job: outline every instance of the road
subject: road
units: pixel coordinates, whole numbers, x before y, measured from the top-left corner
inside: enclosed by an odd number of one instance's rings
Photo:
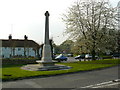
[[[106,82],[110,82],[110,81],[118,79],[118,66],[114,67],[113,67],[105,69],[92,71],[82,72],[71,74],[60,75],[47,77],[38,78],[28,79],[14,81],[4,82],[2,83],[2,87],[5,88],[76,88],[73,90],[78,90],[76,89],[86,87],[88,86],[97,84]]]
[[[63,61],[66,62],[74,62],[78,60],[74,59],[74,57],[68,57],[67,61]]]
[[[67,61],[63,61],[64,63],[71,62],[75,62],[79,61],[79,59],[75,59],[74,57],[68,57]],[[80,60],[82,61],[83,61],[85,60]],[[86,60],[87,62],[87,59]]]
[[[67,61],[62,61],[66,63],[67,62],[73,62],[80,61],[73,58],[75,57],[68,57]]]

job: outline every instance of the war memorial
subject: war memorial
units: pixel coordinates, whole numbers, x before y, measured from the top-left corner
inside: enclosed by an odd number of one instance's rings
[[[54,70],[61,70],[68,69],[72,68],[68,66],[55,64],[56,62],[52,60],[51,49],[51,47],[49,41],[49,17],[50,15],[48,11],[46,11],[45,14],[45,35],[43,48],[42,52],[42,56],[41,60],[39,60],[35,61],[39,64],[32,64],[23,66],[22,69],[33,71],[39,71]]]

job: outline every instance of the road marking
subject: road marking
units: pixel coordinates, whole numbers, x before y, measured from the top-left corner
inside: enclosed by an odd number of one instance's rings
[[[105,82],[97,84],[87,86],[83,87],[80,88],[88,88],[99,85],[107,84],[113,82],[111,81],[107,81],[109,82]]]
[[[102,85],[112,83],[112,81],[107,81],[109,82],[105,82],[98,84],[95,85]]]
[[[103,87],[116,85],[120,84],[120,83],[115,83],[111,84],[105,85],[94,87],[91,88],[102,88]]]
[[[120,82],[107,81],[109,82],[105,82],[97,84],[86,86],[80,88],[99,88],[109,86],[120,84]],[[119,81],[119,79],[114,80],[117,81]]]

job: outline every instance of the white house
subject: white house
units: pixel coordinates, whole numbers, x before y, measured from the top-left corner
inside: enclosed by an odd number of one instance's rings
[[[9,39],[0,39],[0,43],[1,43],[0,47],[1,55],[2,58],[11,58],[26,57],[40,57],[41,55],[41,46],[34,41],[32,40],[28,40],[26,34],[24,38],[25,39],[12,39],[12,37],[10,34]]]

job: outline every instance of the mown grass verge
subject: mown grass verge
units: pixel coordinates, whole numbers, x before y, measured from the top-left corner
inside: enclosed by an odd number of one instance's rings
[[[1,76],[0,78],[2,78],[2,80],[5,81],[10,80],[14,80],[24,78],[30,77],[41,76],[46,76],[55,75],[69,73],[75,72],[86,71],[98,69],[108,67],[110,67],[120,64],[120,59],[108,59],[104,60],[90,61],[79,62],[67,63],[57,63],[60,64],[69,66],[73,67],[71,69],[67,70],[63,70],[47,71],[32,71],[22,70],[21,67],[22,66],[24,65],[5,65],[1,68],[2,70],[2,77]]]

